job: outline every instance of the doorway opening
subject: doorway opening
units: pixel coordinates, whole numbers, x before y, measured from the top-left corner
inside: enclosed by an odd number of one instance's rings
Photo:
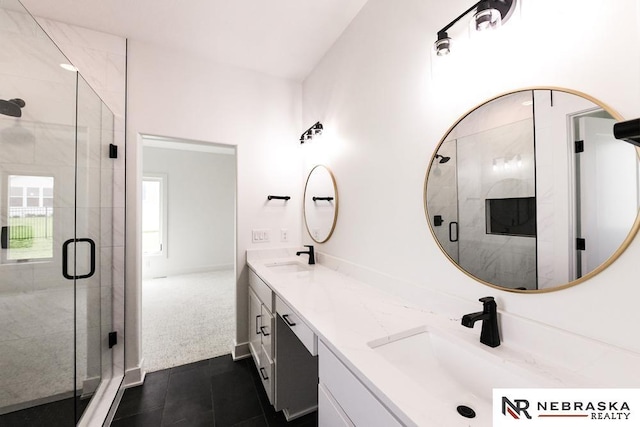
[[[142,139],[143,146],[142,201],[142,352],[146,372],[151,372],[231,353],[235,336],[235,301],[236,171],[236,150],[234,146],[144,135]]]
[[[570,115],[574,145],[570,148],[574,149],[573,177],[574,213],[574,232],[576,244],[573,254],[574,273],[572,280],[582,277],[606,262],[624,242],[633,226],[640,204],[640,193],[638,185],[640,174],[636,157],[630,147],[615,139],[611,131],[617,120],[601,108]]]

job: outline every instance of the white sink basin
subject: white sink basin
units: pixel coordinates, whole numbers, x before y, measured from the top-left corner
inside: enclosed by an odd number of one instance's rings
[[[526,362],[526,356],[504,347],[490,348],[478,342],[466,341],[464,336],[461,337],[425,327],[421,327],[392,337],[370,342],[369,347],[411,380],[416,382],[428,392],[435,393],[446,402],[468,404],[476,410],[489,415],[493,388],[546,388],[563,386],[563,382],[552,374],[553,370],[545,370],[544,366]]]
[[[293,261],[288,262],[281,262],[266,264],[264,265],[271,271],[279,273],[283,273],[302,272],[308,271],[311,269],[308,265]]]

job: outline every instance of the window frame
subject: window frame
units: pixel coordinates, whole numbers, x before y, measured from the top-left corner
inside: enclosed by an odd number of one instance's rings
[[[17,170],[6,170],[2,175],[0,195],[2,198],[0,205],[2,209],[1,217],[3,224],[1,225],[11,227],[10,223],[11,207],[29,208],[27,201],[29,198],[27,187],[13,187],[22,189],[22,196],[11,196],[11,177],[21,177],[50,178],[52,181],[52,194],[51,199],[55,200],[57,178],[54,174],[46,173],[39,171]],[[56,257],[54,228],[57,226],[55,214],[52,214],[51,233],[52,244],[51,249],[51,256],[43,257],[33,257],[15,258],[10,254],[10,248],[0,250],[0,264],[37,263],[44,263],[53,262]],[[38,187],[38,205],[32,208],[43,208],[47,209],[51,208],[53,213],[55,210],[55,206],[48,207],[43,205],[43,199],[42,195],[45,187]],[[21,198],[21,206],[11,206],[11,198]],[[45,216],[45,221],[48,221],[48,216]]]
[[[141,190],[140,202],[141,200],[141,252],[143,257],[168,257],[168,196],[168,178],[167,174],[157,173],[144,173],[142,178],[140,192]],[[152,181],[160,183],[160,216],[159,220],[160,244],[160,251],[156,252],[144,252],[144,247],[143,243],[144,237],[144,206],[142,205],[143,193],[142,187],[145,181]]]

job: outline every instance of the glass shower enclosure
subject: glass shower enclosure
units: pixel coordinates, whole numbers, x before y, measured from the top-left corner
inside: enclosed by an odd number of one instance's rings
[[[2,49],[0,64],[0,214],[1,239],[0,260],[0,422],[34,411],[26,425],[61,425],[86,424],[94,408],[114,399],[105,392],[109,383],[122,377],[122,367],[114,369],[115,348],[122,352],[122,344],[114,347],[114,275],[117,270],[113,223],[114,183],[124,171],[116,168],[113,156],[114,115],[30,15],[17,0],[0,0],[0,34]]]

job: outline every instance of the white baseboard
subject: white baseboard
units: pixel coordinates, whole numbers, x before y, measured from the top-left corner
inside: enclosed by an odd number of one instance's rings
[[[102,378],[98,376],[99,377],[95,377],[84,379],[83,384],[81,398],[82,399],[89,397],[94,394],[101,382]]]
[[[234,264],[220,264],[218,265],[214,265],[182,268],[164,269],[147,269],[147,272],[143,267],[143,279],[149,279],[161,277],[167,277],[179,275],[202,273],[213,271],[231,270],[234,268]]]
[[[143,365],[143,361],[141,361],[140,365],[134,368],[128,369],[125,373],[125,377],[123,383],[123,388],[128,388],[137,386],[143,384],[146,373],[142,367]]]
[[[243,359],[248,357],[251,355],[248,342],[240,343],[239,345],[234,339],[234,347],[232,351],[232,357],[234,361],[237,360]]]

